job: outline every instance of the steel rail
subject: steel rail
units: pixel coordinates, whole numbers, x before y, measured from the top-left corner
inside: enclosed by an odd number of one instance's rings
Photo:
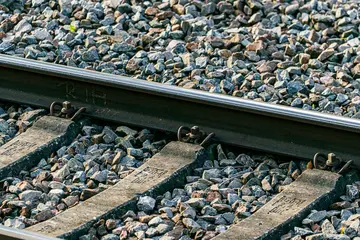
[[[0,239],[3,240],[61,240],[58,238],[49,237],[35,233],[29,231],[16,229],[14,228],[7,227],[0,225]]]
[[[222,142],[242,147],[285,155],[292,157],[311,159],[316,152],[333,152],[344,159],[353,159],[356,165],[360,168],[360,157],[358,145],[360,128],[360,120],[311,111],[254,101],[196,90],[192,90],[114,75],[20,58],[0,54],[0,99],[8,101],[31,104],[42,107],[47,107],[54,101],[71,101],[75,106],[87,108],[87,115],[97,118],[132,125],[175,132],[179,126],[184,125],[188,126],[197,125],[207,132],[215,132],[218,139]]]

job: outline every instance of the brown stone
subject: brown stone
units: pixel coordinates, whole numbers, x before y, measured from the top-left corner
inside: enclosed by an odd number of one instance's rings
[[[96,195],[96,193],[97,195],[99,191],[94,189],[90,189],[86,188],[87,189],[84,189],[80,196],[80,200],[83,201],[91,197]]]
[[[28,182],[27,181],[23,181],[15,185],[21,189],[21,191],[29,190],[33,190],[34,189],[32,185]]]
[[[358,64],[353,68],[352,67],[352,72],[354,77],[360,77],[360,63]]]
[[[165,11],[161,12],[157,14],[156,13],[156,18],[159,20],[164,20],[168,18],[171,18],[173,16],[173,12],[171,11]]]
[[[181,217],[181,215],[180,214],[176,214],[172,219],[173,222],[176,223],[180,221]]]
[[[182,86],[183,88],[192,89],[196,89],[197,84],[193,82],[189,82],[187,83]]]
[[[172,25],[171,29],[172,31],[176,31],[181,29],[181,26],[178,24],[174,24],[176,25]]]
[[[54,215],[55,217],[55,213],[51,210],[45,210],[43,211],[42,211],[34,216],[34,219],[40,222],[45,221],[53,217]]]
[[[149,7],[145,10],[145,14],[150,16],[154,16],[159,13],[160,10],[157,8],[153,7]]]
[[[230,39],[230,43],[234,44],[238,44],[241,43],[241,42],[243,39],[244,38],[243,35],[237,34],[236,34]]]
[[[160,33],[166,30],[163,28],[150,28],[148,32],[150,33],[148,34],[158,33]]]
[[[92,142],[95,144],[99,144],[103,142],[103,138],[104,134],[96,134],[92,136]]]
[[[310,55],[305,53],[300,53],[299,58],[299,62],[302,64],[306,64],[308,63],[310,59]]]
[[[145,216],[140,216],[139,218],[139,222],[143,223],[147,223],[156,216],[152,215],[143,215]]]
[[[45,171],[40,172],[36,177],[36,180],[40,182],[45,181],[43,180],[51,181],[53,176],[49,172]]]
[[[331,204],[329,208],[333,210],[340,210],[344,209],[349,208],[351,207],[351,203],[347,201],[343,201],[339,202],[336,202],[332,204]]]
[[[308,38],[311,42],[319,42],[320,38],[320,36],[315,30],[311,30],[311,31]]]
[[[267,61],[269,62],[265,62],[262,64],[257,68],[260,73],[269,72],[274,72],[277,67],[278,61]]]
[[[6,37],[6,33],[4,32],[0,32],[0,39],[2,39]]]
[[[114,229],[116,226],[116,221],[113,219],[108,219],[105,224],[107,229],[110,230]]]
[[[25,206],[26,207],[22,207],[22,209],[20,211],[20,216],[25,216],[23,217],[29,218],[31,216],[31,212],[29,207]]]
[[[126,154],[124,151],[119,151],[121,152],[117,152],[112,161],[112,165],[115,165],[119,163],[120,161]]]
[[[183,15],[185,13],[185,9],[184,6],[181,5],[181,4],[177,4],[173,6],[173,8],[174,12],[175,12],[180,15]]]
[[[201,190],[198,190],[193,192],[192,191],[191,198],[204,198],[206,193],[205,192]]]
[[[134,58],[133,58],[129,60],[126,66],[126,70],[131,73],[132,73],[140,69],[139,63],[138,65]]]
[[[1,30],[2,28],[4,32],[8,32],[16,25],[9,19],[5,19],[5,20],[1,22],[0,26]]]
[[[360,62],[360,55],[356,57],[355,58],[353,62],[355,64],[359,64]]]
[[[1,4],[0,5],[0,10],[6,12],[10,11],[9,10],[7,7]]]
[[[8,215],[12,212],[12,208],[2,208],[1,211],[2,215]]]
[[[187,49],[191,51],[193,51],[199,48],[199,43],[195,42],[188,42],[188,44],[187,42],[185,46],[186,48]]]
[[[249,51],[257,51],[262,50],[266,48],[266,44],[261,40],[257,41],[254,41],[256,42],[250,43],[250,44],[246,46],[246,50]]]
[[[222,198],[220,193],[216,191],[211,191],[207,194],[206,199],[206,201],[210,202],[218,198],[220,199]]]
[[[323,61],[327,59],[333,55],[335,54],[335,50],[330,48],[325,50],[318,56],[318,60],[322,62]]]
[[[69,196],[62,200],[68,207],[72,207],[76,205],[79,201],[79,196],[75,195],[76,196]]]
[[[230,50],[226,49],[222,49],[218,51],[218,52],[221,57],[228,58],[232,55],[232,52]]]

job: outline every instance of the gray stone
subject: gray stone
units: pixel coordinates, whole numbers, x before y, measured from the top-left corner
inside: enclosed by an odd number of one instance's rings
[[[89,50],[85,51],[82,55],[82,59],[85,61],[92,61],[99,60],[100,58],[98,54],[98,52],[96,48],[95,47],[91,47]]]
[[[26,201],[35,202],[39,200],[40,200],[42,193],[41,191],[29,190],[27,190],[19,194],[20,201],[21,200],[22,200],[26,202]]]
[[[348,237],[353,238],[357,236],[358,235],[359,227],[359,223],[360,223],[359,219],[355,219],[357,220],[352,221],[349,227],[346,228],[345,233]]]
[[[107,234],[103,236],[102,235],[101,240],[119,240],[119,236],[114,234]]]
[[[162,235],[170,231],[171,229],[172,231],[173,226],[168,224],[159,224],[156,228],[157,233],[160,235]]]
[[[311,230],[303,228],[298,227],[294,227],[294,231],[296,235],[305,236],[307,236],[313,234],[313,232]]]
[[[161,217],[157,216],[153,218],[148,222],[148,225],[151,227],[155,227],[162,223],[164,223],[163,219]]]
[[[209,3],[202,5],[201,12],[202,15],[204,16],[214,13],[216,10],[216,4],[212,2],[209,2]]]
[[[61,11],[64,11],[69,14],[72,12],[73,6],[72,1],[70,0],[59,0],[59,3]]]
[[[33,33],[33,34],[37,40],[41,41],[42,40],[46,39],[50,36],[47,30],[45,29],[41,29],[40,28],[36,29]]]
[[[9,129],[9,124],[4,119],[0,119],[0,132],[6,133]]]
[[[205,206],[206,202],[205,199],[201,198],[192,198],[185,203],[189,204],[192,207],[196,209],[201,209]]]
[[[55,197],[61,198],[64,194],[64,191],[61,189],[52,189],[48,194],[48,195],[50,198]]]
[[[25,228],[25,224],[18,218],[12,219],[8,218],[4,223],[4,226],[9,227],[20,229],[24,229]]]
[[[64,165],[64,166],[53,174],[54,177],[62,179],[66,178],[69,174],[70,176],[71,171],[70,173],[70,167],[69,169],[68,165]]]
[[[209,180],[211,178],[219,178],[221,175],[221,171],[218,169],[208,169],[210,170],[205,170],[203,173],[202,178]]]
[[[187,228],[193,231],[194,232],[195,232],[200,229],[201,229],[201,226],[196,222],[192,219],[190,218],[184,218],[183,217],[182,222],[186,228]]]
[[[327,213],[324,209],[324,211],[316,211],[307,216],[307,219],[309,219],[313,221],[315,223],[319,222],[326,218],[327,217]]]
[[[331,222],[327,219],[325,219],[321,225],[322,233],[325,234],[337,234],[337,233],[334,227]]]
[[[108,173],[108,170],[101,170],[103,171],[98,171],[93,174],[90,178],[91,179],[96,181],[97,182],[103,183],[106,182]]]
[[[358,190],[357,186],[351,185],[347,185],[346,188],[346,195],[352,200],[353,200],[359,197],[359,188]]]
[[[14,28],[14,30],[17,34],[22,35],[25,33],[29,33],[32,29],[32,27],[30,23],[25,19],[24,19],[17,23],[17,24]]]
[[[66,185],[60,182],[57,182],[53,181],[49,183],[49,188],[56,189],[64,189],[65,186]]]
[[[156,201],[152,198],[148,196],[143,196],[145,197],[140,197],[138,202],[137,204],[138,210],[148,212],[154,209]]]
[[[326,236],[326,240],[350,240],[351,238],[344,234],[327,234]]]

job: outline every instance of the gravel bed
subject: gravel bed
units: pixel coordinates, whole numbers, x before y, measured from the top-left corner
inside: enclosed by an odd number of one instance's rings
[[[182,189],[174,189],[155,199],[148,196],[139,197],[137,204],[137,211],[130,211],[116,219],[101,220],[92,226],[87,235],[81,236],[80,240],[98,239],[105,240],[111,240],[126,239],[134,237],[138,239],[179,239],[183,240],[192,239],[209,239],[226,230],[233,224],[238,222],[254,213],[285,187],[298,177],[306,167],[306,162],[292,162],[280,163],[270,156],[241,154],[236,157],[231,151],[226,155],[219,144],[217,161],[207,160],[201,168],[195,169],[192,176],[187,176],[187,184]]]
[[[0,53],[51,62],[109,73],[125,75],[140,79],[217,93],[221,93],[255,100],[359,118],[360,94],[360,58],[357,53],[359,48],[359,1],[347,0],[278,1],[264,0],[206,0],[153,0],[149,1],[129,0],[101,0],[97,1],[79,0],[0,0]]]
[[[360,205],[359,207],[360,200],[359,196],[360,182],[356,182],[351,185],[346,185],[346,195],[341,196],[339,200],[331,205],[330,205],[328,210],[319,211],[313,210],[312,213],[302,220],[302,225],[295,227],[292,231],[287,234],[282,236],[280,240],[300,240],[304,239],[309,240],[319,240],[323,239],[336,240],[360,240],[360,231],[359,227],[360,223]]]
[[[18,177],[10,177],[0,180],[0,186],[2,190],[0,194],[0,222],[6,226],[22,229],[26,227],[48,219],[65,210],[89,198],[113,185],[133,171],[164,146],[167,142],[146,129],[137,131],[124,126],[119,126],[115,130],[107,126],[103,127],[95,125],[84,125],[82,131],[70,145],[61,147],[57,152],[52,154],[48,159],[42,159],[37,166],[27,171],[22,171]]]
[[[0,103],[0,146],[1,146],[19,134],[26,131],[27,128],[31,126],[36,119],[38,117],[47,113],[44,109],[39,109],[35,110],[30,107],[26,106],[19,106],[11,104],[4,103]]]

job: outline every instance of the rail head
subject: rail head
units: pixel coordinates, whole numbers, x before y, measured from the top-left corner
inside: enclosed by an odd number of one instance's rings
[[[0,225],[0,239],[3,240],[60,240],[59,238],[55,238],[42,235],[32,232],[24,230],[21,230]]]

